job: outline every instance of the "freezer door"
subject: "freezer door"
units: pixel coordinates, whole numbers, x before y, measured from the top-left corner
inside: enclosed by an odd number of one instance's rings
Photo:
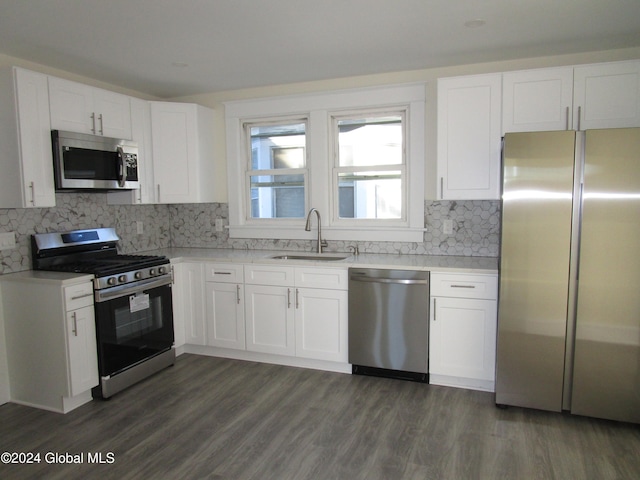
[[[576,133],[571,131],[515,133],[506,135],[503,156],[502,236],[501,243],[496,382],[496,403],[555,411],[562,410],[571,239],[573,186]]]
[[[611,129],[586,131],[583,209],[581,235],[573,389],[571,409],[572,413],[616,420],[640,423],[640,129]]]

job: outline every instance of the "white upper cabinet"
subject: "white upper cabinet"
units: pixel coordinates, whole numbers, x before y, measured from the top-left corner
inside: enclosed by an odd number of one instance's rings
[[[502,74],[491,74],[459,77],[444,78],[438,79],[437,132],[437,145],[438,197],[442,199],[499,199],[499,171],[501,148],[501,120]]]
[[[213,191],[213,110],[194,104],[166,102],[151,102],[151,120],[155,198],[157,203],[189,203],[212,202],[214,198]]]
[[[581,66],[574,68],[574,129],[579,130],[610,128],[640,127],[640,60]]]
[[[0,208],[55,207],[55,196],[51,139],[51,127],[49,117],[49,97],[47,83],[47,76],[19,68],[4,68],[0,73],[0,167],[2,171],[0,178]]]
[[[518,132],[564,130],[572,129],[573,81],[573,67],[561,67],[503,73],[503,84],[502,132]]]
[[[127,96],[78,83],[54,77],[49,77],[50,108],[52,129],[62,130],[99,135],[116,138],[132,139],[130,100]]]

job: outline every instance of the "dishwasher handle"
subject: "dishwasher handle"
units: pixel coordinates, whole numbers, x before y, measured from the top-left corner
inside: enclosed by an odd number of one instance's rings
[[[384,278],[361,276],[351,276],[350,280],[353,281],[359,282],[380,283],[387,284],[422,285],[428,285],[430,280],[424,279],[425,280],[415,279],[404,279]]]

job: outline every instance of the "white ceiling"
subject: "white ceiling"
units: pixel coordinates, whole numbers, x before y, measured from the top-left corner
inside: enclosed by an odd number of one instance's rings
[[[242,88],[472,63],[640,46],[640,0],[0,0],[0,53],[20,58],[160,97],[170,97]],[[465,21],[484,19],[485,25],[475,28],[465,27]]]

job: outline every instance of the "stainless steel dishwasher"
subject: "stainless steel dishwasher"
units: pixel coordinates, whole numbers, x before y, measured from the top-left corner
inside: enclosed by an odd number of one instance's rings
[[[428,378],[429,272],[402,270],[351,268],[349,272],[349,361],[352,365],[353,373],[393,377],[426,382]]]

